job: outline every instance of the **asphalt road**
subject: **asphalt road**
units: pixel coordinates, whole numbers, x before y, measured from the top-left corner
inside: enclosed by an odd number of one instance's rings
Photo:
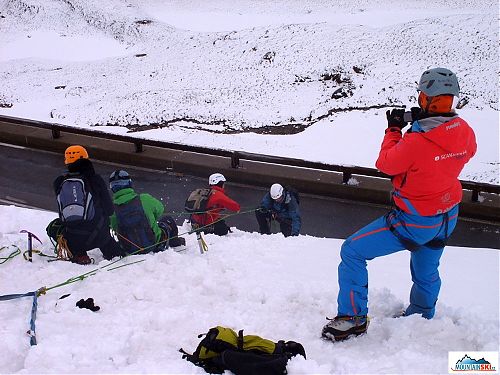
[[[54,211],[57,209],[52,186],[53,180],[65,170],[62,155],[48,152],[0,144],[0,204],[15,204]],[[388,207],[379,206],[337,199],[301,194],[300,204],[303,223],[301,233],[320,237],[345,238],[357,230],[388,211]],[[111,172],[118,168],[126,169],[132,176],[136,191],[149,193],[161,200],[180,226],[186,216],[182,213],[185,200],[193,189],[207,186],[207,180],[191,176],[174,174],[169,172],[155,171],[94,161],[95,171],[107,180]],[[500,226],[479,222],[460,220],[448,244],[455,246],[500,248]],[[231,184],[229,180],[226,187],[226,193],[241,204],[243,211],[257,207],[265,192],[263,188],[238,184]],[[247,231],[257,231],[258,227],[253,213],[235,215],[227,220],[229,225]],[[217,171],[207,171],[207,178],[210,173]]]

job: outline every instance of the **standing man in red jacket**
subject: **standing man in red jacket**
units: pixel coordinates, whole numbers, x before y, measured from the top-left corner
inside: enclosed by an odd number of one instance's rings
[[[458,177],[464,166],[474,155],[477,147],[474,132],[468,124],[455,113],[455,100],[459,95],[459,84],[455,74],[446,68],[434,68],[424,72],[419,83],[418,106],[405,114],[404,109],[394,109],[386,113],[388,124],[376,164],[378,169],[392,177],[394,208],[387,214],[368,225],[346,239],[341,248],[341,262],[338,268],[339,291],[338,298],[338,315],[323,328],[322,334],[324,338],[337,341],[366,332],[369,322],[367,318],[368,285],[367,260],[405,250],[411,251],[410,267],[413,284],[410,294],[410,303],[403,315],[419,314],[428,320],[433,317],[441,283],[438,270],[439,262],[447,240],[455,228],[458,215],[458,206],[462,197],[462,189]],[[412,127],[403,136],[402,131],[409,121]]]
[[[201,228],[203,227],[202,231],[207,234],[213,233],[220,236],[225,235],[229,232],[229,228],[224,219],[221,219],[221,212],[225,209],[235,212],[240,212],[240,205],[235,201],[231,199],[225,194],[224,185],[226,181],[225,177],[220,173],[214,173],[209,178],[209,184],[211,191],[206,206],[206,210],[203,214],[191,214],[191,223],[195,226]]]

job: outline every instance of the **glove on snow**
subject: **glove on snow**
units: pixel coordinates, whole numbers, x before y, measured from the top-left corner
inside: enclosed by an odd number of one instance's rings
[[[76,304],[76,306],[80,308],[80,309],[85,308],[90,310],[94,312],[100,310],[100,307],[94,305],[94,301],[93,298],[88,298],[88,299],[84,301],[83,299],[79,300]]]

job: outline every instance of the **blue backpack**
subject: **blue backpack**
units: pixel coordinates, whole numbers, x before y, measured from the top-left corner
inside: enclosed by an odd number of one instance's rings
[[[115,204],[114,206],[118,227],[118,239],[123,249],[128,253],[134,253],[139,252],[140,249],[144,249],[144,252],[156,251],[156,238],[154,233],[144,212],[141,201],[139,196],[137,196],[130,201],[124,204],[119,205]]]
[[[95,210],[93,198],[91,192],[87,190],[85,182],[81,176],[68,176],[63,181],[58,192],[57,197],[58,207],[60,219],[65,222],[91,221],[95,215]]]

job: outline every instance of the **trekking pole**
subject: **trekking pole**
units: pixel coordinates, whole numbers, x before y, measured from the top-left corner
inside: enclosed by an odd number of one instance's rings
[[[32,262],[33,244],[33,238],[35,238],[39,243],[43,245],[41,240],[35,235],[33,233],[26,230],[21,230],[20,233],[27,233],[28,237],[28,261],[31,262]]]

